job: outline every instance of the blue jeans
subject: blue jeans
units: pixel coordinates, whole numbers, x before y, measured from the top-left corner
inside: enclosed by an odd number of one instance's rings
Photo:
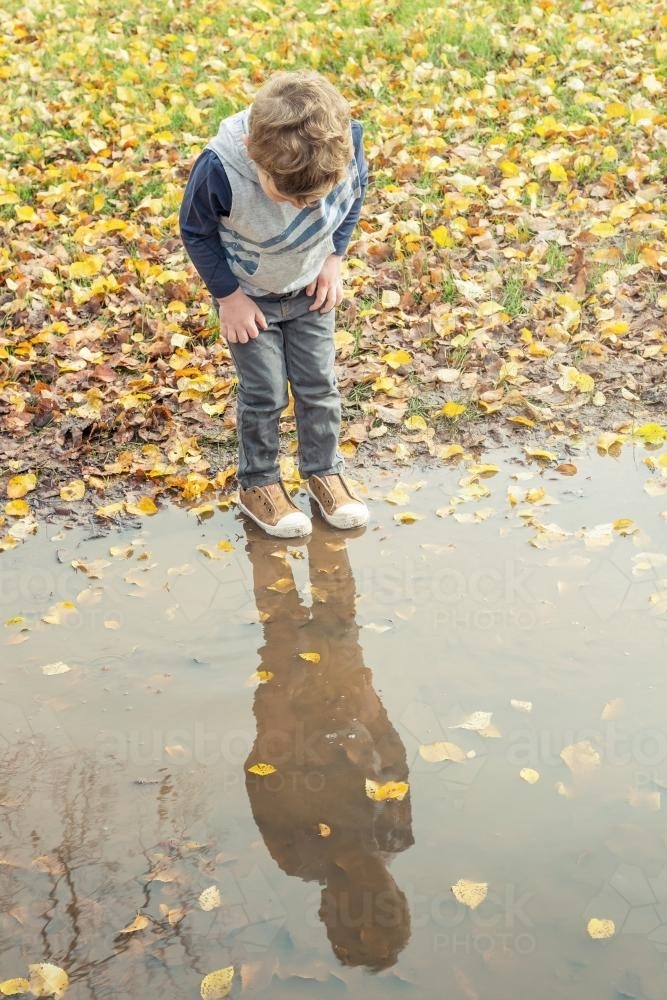
[[[274,483],[279,480],[279,419],[288,402],[288,380],[292,390],[297,428],[299,470],[303,477],[341,473],[345,463],[338,450],[341,416],[341,404],[334,371],[335,351],[334,341],[335,313],[309,312],[314,297],[300,291],[278,296],[254,298],[265,317],[269,327],[246,344],[228,344],[238,375],[237,430],[239,441],[238,479],[243,489]]]

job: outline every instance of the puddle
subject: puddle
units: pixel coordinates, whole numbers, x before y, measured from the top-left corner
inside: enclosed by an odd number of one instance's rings
[[[576,455],[577,474],[564,476],[504,452],[484,458],[499,469],[407,470],[402,506],[384,502],[395,478],[378,478],[371,485],[373,521],[366,533],[348,537],[319,525],[308,545],[266,540],[227,510],[202,523],[176,507],[107,535],[51,524],[0,559],[2,638],[0,693],[0,980],[25,975],[28,963],[51,961],[68,971],[71,998],[198,996],[202,976],[226,965],[236,968],[232,995],[408,997],[513,998],[534,981],[544,998],[662,997],[667,956],[667,851],[662,796],[667,784],[667,529],[662,479],[643,464],[648,452],[627,450],[618,458]],[[476,909],[457,901],[450,888],[462,880],[485,885]],[[586,930],[590,918],[614,920],[614,938],[592,941]],[[423,518],[399,525],[396,514]]]

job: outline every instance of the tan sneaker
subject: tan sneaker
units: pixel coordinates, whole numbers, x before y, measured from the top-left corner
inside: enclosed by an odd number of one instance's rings
[[[335,527],[343,529],[360,527],[367,524],[369,517],[369,512],[365,503],[352,490],[342,475],[338,474],[324,476],[312,475],[308,481],[308,488],[311,495],[319,506],[322,516],[327,523]]]
[[[255,486],[245,490],[240,488],[238,507],[269,535],[284,538],[303,537],[312,531],[311,519],[293,503],[283,483],[279,482],[264,486]]]

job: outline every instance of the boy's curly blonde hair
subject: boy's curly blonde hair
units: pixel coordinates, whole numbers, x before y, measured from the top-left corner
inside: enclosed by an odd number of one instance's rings
[[[257,166],[268,174],[281,195],[305,202],[326,196],[343,178],[354,153],[350,129],[350,109],[348,103],[330,82],[314,71],[276,72],[259,90],[250,111],[247,152]]]

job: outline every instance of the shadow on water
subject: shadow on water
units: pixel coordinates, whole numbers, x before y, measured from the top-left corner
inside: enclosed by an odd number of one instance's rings
[[[246,548],[252,566],[254,591],[264,635],[260,669],[268,679],[258,686],[253,704],[258,733],[246,764],[246,785],[254,818],[271,855],[286,874],[323,885],[319,913],[335,955],[347,966],[362,966],[375,971],[394,965],[411,934],[408,900],[387,870],[390,859],[413,844],[410,796],[376,802],[365,793],[366,782],[408,782],[408,769],[404,747],[373,686],[372,673],[364,664],[356,617],[355,585],[346,544],[338,534],[317,524],[306,549],[312,607],[304,605],[285,557],[284,542],[265,538],[254,526],[249,526]],[[263,776],[252,771],[268,763],[277,770]],[[284,575],[276,582],[277,562],[284,567]]]

